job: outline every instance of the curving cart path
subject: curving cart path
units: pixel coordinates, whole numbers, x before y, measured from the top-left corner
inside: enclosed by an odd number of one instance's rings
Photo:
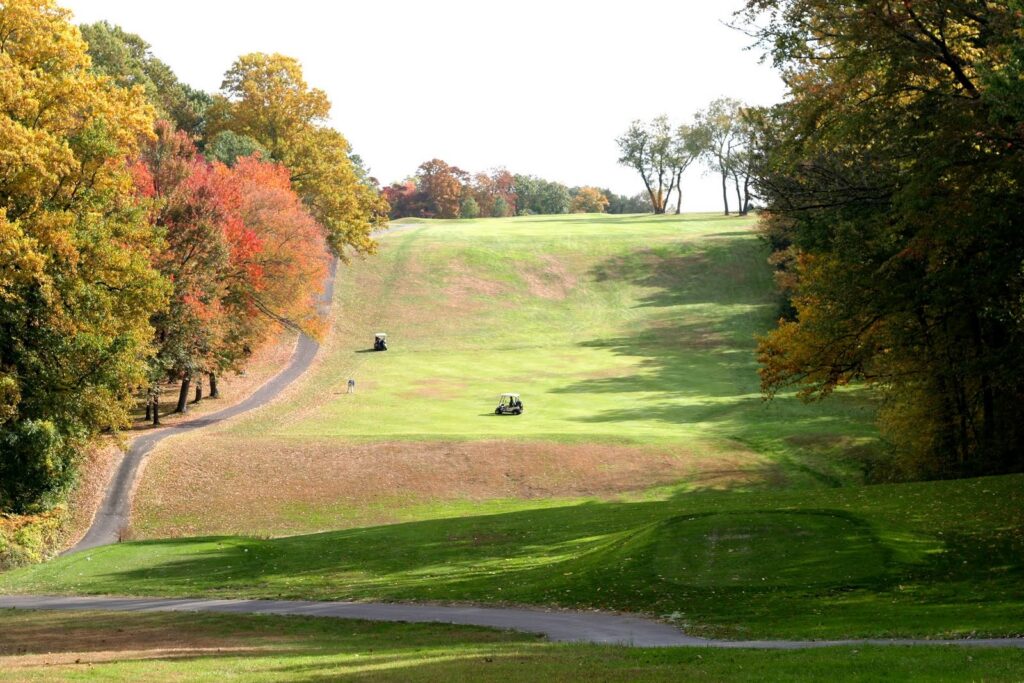
[[[80,541],[63,554],[69,554],[96,547],[118,542],[122,531],[130,521],[132,494],[141,463],[152,449],[164,439],[212,425],[265,405],[274,399],[289,385],[308,369],[320,348],[317,342],[302,333],[287,366],[280,372],[240,403],[202,417],[145,434],[132,441],[108,486],[102,502],[89,529]],[[332,301],[337,262],[333,261],[319,303],[322,311],[328,309]]]
[[[559,611],[519,608],[453,607],[418,604],[254,600],[228,600],[92,597],[23,596],[0,596],[0,608],[47,610],[67,610],[199,612],[288,615],[395,622],[438,623],[479,626],[541,634],[556,642],[577,642],[645,647],[694,647],[734,649],[791,650],[851,645],[932,645],[1024,648],[1024,638],[1003,638],[948,640],[902,639],[861,639],[806,641],[777,640],[735,641],[706,639],[689,636],[672,626],[642,617],[595,612]]]

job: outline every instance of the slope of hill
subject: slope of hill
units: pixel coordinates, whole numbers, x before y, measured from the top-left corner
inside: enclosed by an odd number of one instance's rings
[[[380,254],[342,269],[337,286],[334,329],[316,369],[284,402],[228,426],[163,445],[153,457],[139,492],[135,530],[137,538],[214,533],[289,534],[476,511],[482,503],[492,509],[518,509],[523,501],[545,504],[622,495],[662,497],[683,489],[827,486],[857,480],[874,442],[870,403],[854,391],[810,407],[786,395],[767,405],[760,398],[753,350],[755,335],[771,326],[778,306],[764,247],[752,231],[752,220],[700,215],[679,217],[623,216],[572,216],[413,223],[383,237]],[[523,417],[505,418],[492,414],[499,392],[521,391],[527,409]],[[390,333],[390,352],[367,352],[376,330]],[[344,393],[348,378],[356,379],[357,394]]]

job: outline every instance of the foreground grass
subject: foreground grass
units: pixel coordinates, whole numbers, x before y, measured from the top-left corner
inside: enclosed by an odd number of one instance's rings
[[[1017,681],[1024,666],[1024,650],[941,647],[850,647],[790,652],[653,649],[550,644],[530,636],[466,627],[377,623],[291,617],[166,614],[67,613],[4,610],[0,615],[0,680],[234,680],[302,681],[347,679],[421,681],[460,680],[503,681],[542,680],[663,681],[728,679],[737,681],[888,680],[943,681],[952,680]]]
[[[427,601],[552,605],[644,612],[669,618],[692,633],[740,638],[820,638],[886,636],[959,637],[1024,634],[1024,475],[972,480],[801,491],[737,493],[721,492],[688,493],[666,501],[595,503],[416,522],[267,540],[241,537],[215,537],[128,543],[102,548],[0,576],[0,592]]]

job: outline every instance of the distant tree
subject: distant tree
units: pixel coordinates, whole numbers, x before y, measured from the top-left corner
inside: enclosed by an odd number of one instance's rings
[[[464,172],[439,159],[433,159],[420,165],[417,172],[417,186],[427,200],[431,215],[438,218],[458,218],[462,200],[463,186],[460,177]]]
[[[476,200],[473,196],[467,196],[461,201],[460,214],[460,218],[478,218],[481,214],[480,207]]]
[[[681,155],[685,150],[671,126],[666,116],[660,116],[647,123],[634,121],[624,135],[616,140],[620,150],[619,163],[635,170],[641,177],[649,195],[655,214],[664,214],[669,197],[681,180],[682,171],[691,162]]]
[[[491,214],[492,217],[504,217],[509,215],[512,210],[507,201],[501,196],[499,196],[495,199]]]
[[[241,135],[229,130],[225,130],[218,133],[206,146],[204,152],[207,159],[219,161],[228,166],[233,166],[238,158],[258,154],[265,159],[270,159],[269,152],[256,140],[249,136]]]
[[[568,187],[560,183],[546,180],[535,176],[517,174],[513,178],[517,209],[520,215],[547,214],[565,214],[569,212],[571,201],[571,197]]]
[[[674,185],[677,196],[675,211],[676,215],[681,214],[682,195],[682,176],[691,164],[699,158],[706,145],[703,131],[697,126],[684,124],[677,127],[674,133],[669,161],[672,175],[672,180],[670,187]]]
[[[415,179],[410,179],[400,183],[395,183],[384,188],[382,192],[390,207],[389,217],[393,219],[405,217],[426,217],[430,213],[427,196],[418,189]]]
[[[720,175],[725,215],[730,215],[728,182],[731,178],[734,182],[738,200],[737,212],[743,215],[747,213],[750,201],[743,191],[749,189],[749,172],[747,171],[746,154],[749,147],[749,137],[750,129],[743,124],[742,119],[743,105],[737,99],[721,98],[712,102],[708,107],[697,114],[694,126],[694,134],[700,142],[701,154],[710,169]]]
[[[593,187],[584,187],[579,189],[573,198],[571,204],[570,213],[604,213],[609,203],[608,199],[600,189]]]

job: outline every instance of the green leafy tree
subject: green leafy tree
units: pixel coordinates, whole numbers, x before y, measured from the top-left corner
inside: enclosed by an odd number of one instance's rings
[[[156,108],[158,116],[172,120],[178,129],[186,131],[195,138],[202,139],[205,123],[205,114],[212,101],[211,95],[180,82],[168,65],[152,55],[149,45],[140,36],[130,33],[105,21],[80,26],[81,34],[88,45],[88,51],[94,70],[113,79],[116,84],[125,88],[136,86],[142,87],[150,103]]]
[[[466,196],[462,201],[460,209],[460,217],[470,219],[479,217],[481,213],[479,205],[474,197],[470,196]]]
[[[205,147],[205,155],[208,159],[218,161],[232,167],[238,158],[259,154],[263,158],[270,158],[269,151],[255,139],[246,135],[241,135],[229,130],[225,130],[218,133]]]
[[[1024,106],[1024,59],[1020,2],[996,3],[968,0],[936,0],[928,3],[869,0],[835,3],[822,0],[751,0],[746,14],[777,65],[787,73],[792,93],[783,104],[749,117],[757,141],[751,157],[755,185],[770,215],[764,225],[794,307],[794,315],[761,341],[762,385],[768,395],[795,384],[806,398],[821,398],[848,382],[864,381],[882,394],[881,424],[908,470],[935,477],[1024,470],[1024,253]]]

